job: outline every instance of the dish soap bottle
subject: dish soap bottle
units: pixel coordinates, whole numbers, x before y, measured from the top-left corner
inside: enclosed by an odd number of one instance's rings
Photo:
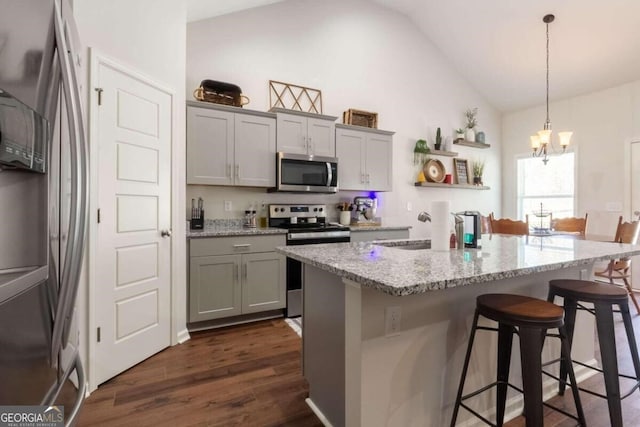
[[[262,228],[266,228],[267,226],[267,208],[266,204],[262,201],[259,219],[259,227]]]

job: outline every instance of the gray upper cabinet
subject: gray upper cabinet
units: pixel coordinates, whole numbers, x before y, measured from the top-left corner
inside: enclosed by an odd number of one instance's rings
[[[277,151],[292,154],[297,154],[334,157],[336,153],[335,146],[335,117],[306,113],[291,113],[281,112],[281,109],[271,109],[277,112]]]
[[[336,153],[339,160],[339,189],[344,190],[391,191],[392,187],[392,144],[393,132],[382,131],[345,125],[336,125]]]
[[[276,122],[272,115],[234,112],[232,107],[213,106],[199,107],[187,105],[187,184],[224,185],[263,187],[273,187],[275,183]]]

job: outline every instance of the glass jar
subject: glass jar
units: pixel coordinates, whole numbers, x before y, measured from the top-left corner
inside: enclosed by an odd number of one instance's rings
[[[245,210],[245,214],[243,226],[246,228],[256,228],[256,211],[254,210]]]

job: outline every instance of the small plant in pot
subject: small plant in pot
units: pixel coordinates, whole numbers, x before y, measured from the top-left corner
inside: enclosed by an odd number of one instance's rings
[[[482,178],[484,170],[485,164],[485,162],[481,160],[478,160],[474,161],[472,166],[473,174],[473,181],[474,185],[478,185],[482,186],[483,184]]]
[[[456,140],[464,140],[465,136],[465,132],[463,128],[459,128],[455,130],[456,136]]]
[[[428,154],[431,152],[427,144],[427,141],[423,139],[419,139],[416,143],[414,149],[414,155],[413,159],[414,165],[418,165],[418,164],[422,165],[428,158]]]
[[[435,141],[434,145],[434,149],[437,150],[441,150],[442,144],[441,128],[439,126],[437,129]]]
[[[465,139],[472,142],[475,142],[475,131],[474,129],[477,125],[477,118],[478,108],[472,108],[465,111],[466,122],[467,120],[466,126]]]

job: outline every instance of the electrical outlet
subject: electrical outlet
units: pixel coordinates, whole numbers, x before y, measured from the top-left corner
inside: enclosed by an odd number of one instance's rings
[[[232,202],[230,201],[224,201],[224,211],[227,212],[231,212],[232,210]]]
[[[412,204],[411,202],[407,202],[406,207],[407,211],[412,211]]]
[[[621,212],[622,210],[622,203],[618,202],[607,202],[605,205],[605,210],[609,212]]]
[[[400,333],[401,313],[401,307],[397,306],[390,307],[385,307],[385,335],[391,335]]]
[[[587,269],[581,269],[580,272],[580,280],[589,280],[588,273]]]

